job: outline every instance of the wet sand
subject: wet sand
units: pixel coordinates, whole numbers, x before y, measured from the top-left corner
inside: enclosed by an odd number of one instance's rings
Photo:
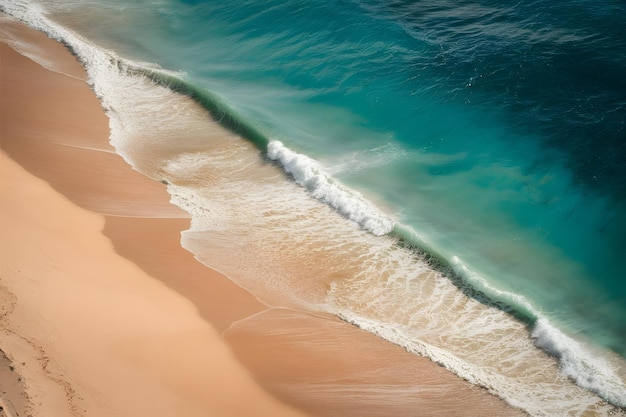
[[[118,415],[323,416],[505,416],[523,415],[481,389],[467,383],[439,366],[334,318],[277,308],[270,309],[222,275],[197,262],[190,253],[180,247],[180,232],[189,226],[188,215],[170,204],[165,186],[132,170],[108,143],[108,120],[87,84],[84,70],[60,44],[20,25],[3,21],[0,48],[1,69],[0,252],[1,319],[0,348],[6,353],[17,382],[1,382],[3,401],[11,401],[19,415]],[[50,70],[15,52],[8,45],[37,56]]]

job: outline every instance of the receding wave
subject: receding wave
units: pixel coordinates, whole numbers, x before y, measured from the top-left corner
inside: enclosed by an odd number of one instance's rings
[[[340,184],[324,172],[314,160],[292,151],[279,142],[270,140],[261,132],[234,114],[219,98],[194,86],[175,74],[151,65],[143,65],[126,60],[92,45],[78,35],[47,19],[43,10],[34,3],[0,1],[0,10],[13,16],[63,42],[70,47],[86,67],[93,87],[111,118],[112,142],[134,167],[138,162],[125,154],[130,130],[151,129],[150,120],[130,120],[125,114],[124,100],[134,93],[123,89],[136,81],[133,77],[143,77],[170,90],[190,97],[211,113],[214,119],[225,127],[251,141],[313,196],[368,231],[359,233],[346,228],[329,231],[307,217],[310,205],[302,205],[298,220],[321,236],[314,250],[329,257],[357,240],[360,246],[352,248],[350,266],[336,271],[323,304],[326,309],[349,321],[413,352],[430,357],[468,380],[480,385],[534,415],[562,415],[594,408],[606,410],[605,406],[597,405],[597,397],[570,385],[567,378],[573,378],[578,385],[594,392],[617,406],[626,407],[626,388],[621,377],[614,371],[615,365],[602,358],[592,356],[586,347],[568,337],[532,307],[528,301],[487,286],[485,281],[473,275],[460,259],[440,260],[460,281],[433,268],[433,263],[424,261],[424,256],[401,246],[393,233],[394,223],[358,194]],[[190,150],[184,158],[172,159],[179,163],[163,167],[163,172],[171,176],[178,169],[182,179],[189,168],[198,169],[210,155]],[[197,208],[204,201],[194,202],[180,191],[178,203],[196,216],[220,216],[220,211]],[[266,198],[264,212],[289,216],[292,209],[276,206],[274,200]],[[544,352],[534,348],[533,343],[560,360],[561,373]],[[512,317],[502,303],[506,304],[526,319],[524,323]],[[303,258],[314,252],[302,242],[298,241]],[[289,273],[311,265],[293,261]],[[273,258],[268,258],[266,264],[254,264],[255,270],[272,267]],[[280,237],[272,236],[266,248],[281,245]],[[208,171],[197,181],[220,177]],[[212,221],[213,226],[227,229],[218,219]],[[332,235],[334,247],[325,240],[326,232]],[[177,124],[175,113],[164,123]],[[476,358],[476,351],[484,352],[484,357]],[[536,398],[551,402],[547,406]],[[223,208],[223,216],[227,215],[229,208]],[[486,295],[482,300],[476,292]],[[135,109],[134,116],[143,113]],[[427,245],[417,245],[427,251]],[[289,285],[303,285],[300,281]]]

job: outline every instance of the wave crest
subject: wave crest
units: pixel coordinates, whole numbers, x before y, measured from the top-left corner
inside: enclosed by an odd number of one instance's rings
[[[320,169],[319,164],[305,155],[296,153],[283,145],[280,141],[274,140],[268,144],[267,155],[270,159],[280,163],[285,171],[291,175],[297,184],[305,188],[315,198],[327,204],[349,219],[357,223],[364,229],[377,236],[388,234],[393,230],[394,222],[370,204],[360,195],[338,183]]]
[[[572,379],[580,386],[598,394],[612,403],[621,407],[626,407],[626,387],[620,377],[615,373],[614,368],[606,359],[600,356],[596,356],[578,342],[567,336],[555,327],[551,325],[546,318],[539,318],[534,328],[531,335],[535,340],[536,345],[559,359],[562,374]]]

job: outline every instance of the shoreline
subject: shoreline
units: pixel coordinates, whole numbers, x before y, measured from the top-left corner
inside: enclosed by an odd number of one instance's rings
[[[157,372],[168,381],[170,404],[154,406],[156,415],[165,415],[181,402],[189,406],[189,415],[220,407],[226,415],[233,415],[247,404],[259,415],[302,415],[263,392],[268,390],[275,398],[316,415],[377,415],[381,412],[409,415],[524,415],[482,389],[464,381],[429,360],[408,353],[400,348],[333,317],[324,317],[278,308],[270,309],[222,275],[202,265],[180,246],[180,233],[189,222],[188,215],[170,204],[164,186],[132,170],[108,143],[106,117],[93,93],[87,87],[82,69],[60,44],[22,26],[16,29],[29,42],[41,42],[47,51],[57,50],[50,58],[66,75],[44,69],[1,43],[3,77],[11,77],[2,90],[14,89],[10,96],[11,108],[3,103],[3,120],[11,120],[8,131],[3,125],[2,168],[15,177],[2,174],[2,201],[15,201],[19,208],[3,204],[3,218],[22,217],[25,223],[34,220],[26,216],[27,200],[20,200],[16,184],[30,184],[47,197],[38,207],[48,207],[48,201],[70,199],[61,216],[90,218],[98,227],[90,227],[89,239],[101,241],[97,253],[107,252],[110,257],[131,267],[146,288],[151,286],[173,305],[183,303],[189,309],[176,318],[162,317],[158,310],[146,312],[141,325],[157,326],[165,319],[174,329],[186,323],[201,327],[203,336],[178,335],[178,346],[159,338],[166,352],[155,348],[149,335],[124,347],[121,354],[139,370],[134,378],[149,378]],[[30,337],[44,343],[45,358],[53,358],[64,372],[90,376],[88,384],[69,378],[64,380],[87,407],[89,415],[96,414],[97,404],[127,401],[126,411],[138,406],[142,396],[124,393],[112,375],[106,383],[96,381],[105,370],[96,368],[90,355],[97,352],[105,360],[120,359],[98,346],[114,341],[121,322],[108,322],[110,333],[95,339],[79,364],[70,364],[84,347],[80,336],[60,343],[38,334]],[[79,278],[103,266],[94,260],[83,265],[85,269],[72,280],[47,283],[52,295],[75,291],[76,299],[60,296],[67,306],[53,305],[55,300],[36,300],[37,309],[57,309],[57,316],[45,314],[46,323],[31,318],[27,325],[45,333],[62,325],[71,332],[74,325],[67,309],[89,311],[92,306],[100,319],[107,315],[103,296],[92,294],[94,307],[79,299],[90,292]],[[247,398],[224,406],[214,394],[208,402],[204,385],[216,377],[195,370],[199,364],[224,367],[229,366],[218,383],[222,394]],[[18,309],[28,316],[28,290],[16,291],[21,274],[14,268],[3,268],[2,280],[16,295]],[[65,272],[77,261],[70,256],[60,268],[57,257],[45,260],[31,275],[35,281],[48,279],[52,265]],[[47,243],[65,241],[69,228],[49,218],[57,235]],[[99,277],[98,286],[123,288],[126,283],[108,276]],[[1,322],[4,330],[24,326],[14,312]],[[135,305],[153,302],[141,289],[141,297],[125,304],[130,315]],[[45,381],[45,376],[24,367],[25,381]],[[30,266],[33,249],[20,246],[24,267]],[[10,235],[3,233],[3,247],[11,248],[12,239],[19,239],[21,228]],[[31,111],[33,101],[39,102],[36,121],[19,119]],[[6,56],[11,65],[19,63],[20,69],[6,76]],[[38,225],[20,224],[38,239]],[[72,230],[77,248],[81,248],[82,230]],[[217,346],[218,354],[200,352],[206,345]],[[185,362],[181,368],[161,365],[162,361]],[[151,398],[164,387],[152,387],[143,394]],[[23,172],[23,168],[50,184],[49,186]],[[79,116],[89,101],[90,116]],[[81,416],[78,404],[70,412]],[[2,224],[3,231],[18,224]],[[6,155],[20,164],[22,169],[11,163]],[[94,325],[84,318],[85,329]],[[404,392],[403,401],[392,401]],[[47,87],[51,89],[44,97],[40,95]],[[60,97],[68,107],[59,106]]]
[[[267,394],[233,356],[215,328],[202,319],[191,302],[116,253],[111,242],[101,231],[121,214],[151,221],[162,221],[172,226],[155,228],[152,237],[158,241],[176,242],[189,219],[186,213],[171,205],[163,186],[132,170],[108,143],[108,120],[80,73],[82,68],[64,47],[44,35],[16,24],[11,30],[34,42],[74,74],[70,77],[47,70],[1,43],[2,86],[1,199],[2,261],[1,286],[12,299],[13,308],[4,308],[0,346],[11,360],[13,369],[24,382],[24,389],[16,388],[13,393],[3,386],[7,400],[17,404],[18,398],[27,398],[29,404],[19,405],[18,415],[110,415],[182,415],[255,415],[304,415]],[[181,249],[191,260],[167,256],[172,265],[187,274],[194,257]],[[207,280],[220,275],[204,267],[201,276]],[[149,258],[160,266],[166,264],[154,254]],[[238,401],[241,395],[250,401]]]

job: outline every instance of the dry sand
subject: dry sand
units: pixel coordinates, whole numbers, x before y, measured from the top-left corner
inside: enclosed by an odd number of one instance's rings
[[[463,381],[437,365],[333,318],[282,309],[269,309],[225,277],[200,264],[179,245],[180,231],[188,227],[187,215],[171,205],[164,186],[132,170],[109,146],[107,119],[86,83],[84,71],[61,45],[14,22],[3,20],[0,32],[0,237],[0,347],[8,357],[0,357],[0,386],[6,411],[20,415],[227,416],[304,416],[291,405],[316,416],[512,416],[521,414],[485,391]],[[46,64],[47,69],[14,51],[7,44]]]

